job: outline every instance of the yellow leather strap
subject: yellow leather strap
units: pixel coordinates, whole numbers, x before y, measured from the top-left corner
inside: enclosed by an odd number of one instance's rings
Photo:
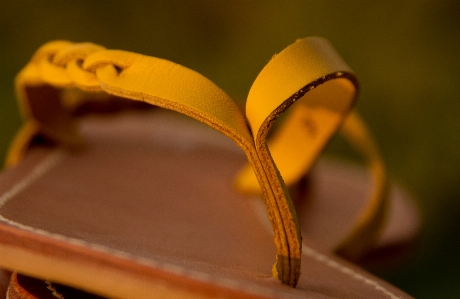
[[[335,251],[339,254],[353,260],[361,256],[369,248],[373,245],[382,229],[389,203],[388,198],[388,183],[385,166],[375,142],[365,123],[356,111],[353,111],[347,118],[341,129],[342,134],[348,142],[365,160],[371,171],[374,183],[374,186],[367,205],[358,218],[353,228],[346,238],[336,247]]]
[[[329,140],[342,124],[354,99],[357,86],[356,80],[351,74],[349,69],[334,52],[326,50],[331,48],[324,45],[324,40],[301,47],[303,40],[297,43],[298,47],[289,47],[271,61],[261,73],[252,87],[247,103],[247,115],[253,130],[261,137],[255,141],[257,149],[262,151],[261,156],[267,158],[265,139],[272,122],[291,105],[296,102],[290,114],[272,135],[268,142],[271,155],[287,186],[291,186],[307,173]],[[371,135],[357,113],[353,112],[346,120],[341,130],[344,135],[366,160],[373,174],[375,185],[366,207],[345,239],[336,245],[336,252],[351,259],[356,258],[373,244],[382,226],[387,203],[386,197],[386,175],[383,162]],[[247,165],[239,174],[236,180],[236,186],[242,192],[250,194],[260,194],[260,187],[251,167]],[[304,81],[311,81],[311,85],[299,88]],[[297,90],[303,90],[291,98],[287,98]],[[260,106],[261,98],[267,105]],[[310,61],[303,62],[306,57],[311,57]],[[295,82],[292,78],[296,78],[300,82]],[[303,81],[301,76],[308,78]],[[304,96],[305,90],[309,91]],[[258,144],[257,140],[263,140]]]
[[[246,107],[246,112],[252,128],[253,134],[259,134],[256,140],[264,140],[273,122],[288,108],[295,103],[281,127],[275,131],[269,142],[269,147],[271,154],[287,185],[291,185],[299,180],[310,168],[331,137],[335,134],[351,108],[356,96],[357,86],[357,80],[350,69],[341,59],[325,39],[314,38],[314,42],[304,39],[297,42],[274,57],[259,75],[251,88]],[[236,180],[236,186],[242,192],[252,194],[260,194],[260,189],[251,167],[247,165],[241,172]]]
[[[338,129],[344,118],[354,103],[357,89],[357,80],[350,69],[342,60],[326,40],[317,38],[299,40],[274,57],[259,74],[250,90],[246,105],[246,112],[254,137],[257,151],[263,162],[267,175],[274,181],[280,181],[284,179],[295,180],[308,169],[322,149],[325,144]],[[275,120],[292,105],[289,117],[277,131],[268,148],[266,141],[267,135]],[[236,185],[242,191],[247,193],[246,187],[251,186],[254,177],[252,169],[248,168],[237,178]],[[274,193],[286,193],[285,186],[271,184]],[[293,215],[287,209],[295,209],[291,206],[283,208],[282,212]],[[278,169],[272,168],[274,160]],[[295,230],[291,226],[288,230]],[[278,170],[283,174],[283,179]]]
[[[7,164],[13,164],[20,160],[34,135],[39,134],[44,137],[72,148],[79,146],[82,142],[70,113],[63,102],[61,90],[76,87],[85,91],[102,92],[129,99],[146,102],[153,105],[177,111],[207,124],[233,139],[244,151],[260,185],[274,232],[274,240],[277,251],[277,259],[273,273],[285,284],[296,286],[300,274],[301,236],[295,211],[285,185],[267,147],[265,139],[273,121],[297,100],[296,109],[302,112],[298,118],[318,129],[309,139],[296,138],[288,148],[293,150],[319,140],[318,144],[322,144],[338,127],[344,114],[349,110],[355,97],[356,79],[327,42],[319,38],[309,38],[298,41],[276,56],[263,70],[254,83],[247,101],[247,119],[233,101],[219,88],[206,78],[191,70],[166,60],[118,50],[107,50],[91,43],[75,44],[64,41],[51,42],[39,49],[30,62],[17,76],[16,85],[18,97],[25,120],[25,126],[14,142],[7,160]],[[298,126],[289,124],[282,132],[287,135]],[[297,155],[301,160],[303,155],[301,150]],[[251,134],[247,121],[253,129]],[[297,130],[298,135],[304,132]]]

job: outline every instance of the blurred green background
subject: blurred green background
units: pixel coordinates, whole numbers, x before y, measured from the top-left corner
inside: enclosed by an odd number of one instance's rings
[[[259,1],[20,1],[0,0],[0,157],[4,157],[7,146],[20,122],[14,98],[13,81],[15,75],[39,46],[50,40],[92,41],[110,48],[127,50],[168,59],[196,70],[211,79],[236,99],[243,101],[255,77],[271,57],[298,38],[315,35],[328,38],[358,75],[362,88],[357,107],[377,137],[391,175],[409,189],[416,196],[423,213],[425,228],[420,247],[413,261],[396,270],[380,274],[416,298],[460,298],[460,88],[460,1]],[[329,152],[343,152],[339,143],[330,147]]]

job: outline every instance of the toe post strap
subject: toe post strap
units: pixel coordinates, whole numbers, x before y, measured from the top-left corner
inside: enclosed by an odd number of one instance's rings
[[[294,181],[310,167],[326,143],[339,128],[355,101],[358,86],[356,77],[326,40],[314,37],[299,40],[275,56],[264,68],[255,81],[249,93],[245,115],[231,98],[211,81],[193,70],[163,59],[117,50],[108,50],[103,47],[89,43],[76,44],[65,41],[50,42],[39,49],[31,60],[16,78],[16,90],[25,124],[13,142],[6,162],[11,166],[21,160],[34,136],[39,135],[69,148],[76,147],[83,142],[77,130],[76,121],[71,114],[66,96],[69,90],[82,94],[94,94],[95,101],[101,93],[133,100],[176,111],[198,120],[219,131],[233,140],[245,153],[248,159],[248,166],[236,181],[237,188],[251,194],[255,181],[265,201],[274,234],[274,241],[277,252],[273,275],[285,284],[295,287],[299,279],[302,248],[301,234],[296,213],[285,183]],[[268,143],[267,135],[275,122],[286,110],[290,110],[284,122]]]
[[[277,206],[280,215],[269,215],[274,224],[275,240],[284,251],[286,256],[292,255],[291,262],[301,258],[301,239],[297,216],[285,184],[297,180],[310,167],[329,140],[338,129],[355,102],[358,86],[357,80],[351,70],[338,55],[326,40],[317,38],[299,40],[275,56],[271,60],[260,73],[251,87],[246,104],[246,112],[253,136],[258,156],[262,159],[262,166],[269,180],[266,189],[270,189],[275,198],[264,196],[265,200],[274,200],[267,205]],[[246,167],[237,179],[236,184],[241,192],[251,193],[255,190],[260,190],[254,182],[254,168]],[[275,121],[286,112],[287,116],[268,143],[267,136]],[[278,267],[274,274],[281,278],[285,275]],[[282,248],[284,243],[288,244],[289,248]],[[259,187],[266,183],[259,180]],[[278,265],[283,264],[279,256]]]

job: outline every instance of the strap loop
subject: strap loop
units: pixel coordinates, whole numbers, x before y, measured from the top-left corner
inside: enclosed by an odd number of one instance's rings
[[[299,180],[310,168],[327,143],[339,128],[354,103],[358,87],[357,79],[346,64],[341,59],[326,40],[319,38],[311,38],[298,41],[274,57],[261,72],[252,86],[247,100],[246,111],[258,147],[265,148],[262,144],[275,120],[279,118],[286,111],[288,115],[270,139],[268,145],[271,154],[287,185],[291,185]],[[260,190],[251,168],[247,166],[242,171],[236,182],[238,189],[244,193],[258,194]]]
[[[253,134],[257,153],[262,161],[265,172],[269,179],[271,189],[277,199],[282,198],[281,194],[288,194],[279,170],[277,166],[281,167],[281,171],[288,169],[301,169],[297,175],[303,173],[325,144],[337,130],[354,103],[357,89],[357,80],[349,68],[342,60],[326,40],[319,38],[301,39],[285,49],[271,60],[258,75],[250,90],[246,104],[246,112]],[[296,253],[300,264],[301,246],[301,237],[297,217],[292,220],[281,224],[285,227],[284,232],[290,252]],[[293,120],[284,124],[285,128],[279,129],[276,146],[270,149],[266,141],[268,133],[274,122],[292,105],[295,112],[290,116]],[[291,199],[285,201],[275,201],[283,219],[297,216]],[[278,267],[276,270],[281,277],[285,275],[287,269]],[[240,189],[244,185],[244,181],[237,179]],[[299,166],[291,167],[292,161]]]
[[[346,64],[342,61],[325,40],[318,39],[313,42],[302,40],[284,50],[269,63],[259,75],[251,89],[247,103],[247,113],[256,141],[258,153],[267,160],[272,158],[287,186],[291,186],[309,171],[329,140],[343,123],[341,131],[349,141],[365,158],[372,172],[375,183],[373,192],[368,203],[348,236],[337,245],[335,252],[354,260],[373,244],[382,226],[387,203],[387,183],[385,169],[376,146],[364,123],[355,111],[346,118],[356,96],[358,86],[357,81]],[[236,178],[236,186],[241,192],[251,194],[260,194],[260,187],[251,167],[247,165]],[[270,138],[267,145],[265,141],[273,122],[292,105],[288,116]],[[302,86],[303,82],[312,82],[306,86]],[[261,101],[270,104],[261,106]]]

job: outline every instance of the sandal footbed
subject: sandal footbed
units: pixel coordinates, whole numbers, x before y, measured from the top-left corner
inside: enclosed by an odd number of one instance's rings
[[[159,292],[209,297],[219,295],[268,298],[273,297],[301,298],[307,295],[311,298],[333,297],[394,298],[407,296],[400,291],[349,263],[322,251],[321,245],[314,247],[307,233],[304,238],[302,277],[296,289],[284,286],[270,276],[270,266],[274,263],[275,250],[270,232],[255,215],[253,202],[261,199],[247,198],[237,193],[230,183],[245,160],[240,150],[213,131],[203,133],[194,123],[186,121],[178,130],[178,118],[147,114],[123,114],[118,117],[102,118],[88,118],[82,125],[82,132],[88,142],[86,150],[76,153],[69,153],[55,148],[39,147],[32,148],[22,163],[0,175],[0,190],[6,200],[1,208],[0,250],[6,259],[0,261],[5,268],[15,268],[26,274],[49,279],[107,296],[137,297]],[[17,192],[11,187],[26,184]],[[13,196],[4,196],[10,190],[16,192]],[[346,224],[352,223],[344,215]]]

